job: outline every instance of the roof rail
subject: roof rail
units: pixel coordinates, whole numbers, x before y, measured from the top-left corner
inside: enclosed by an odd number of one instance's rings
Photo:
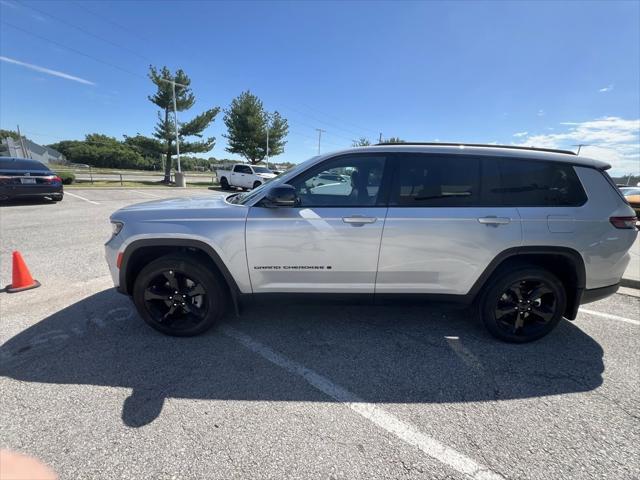
[[[481,147],[514,149],[521,150],[527,150],[576,155],[575,152],[568,150],[534,147],[507,145],[487,144],[465,143],[451,143],[429,142],[393,142],[389,143],[379,143],[374,146],[393,145],[412,145],[435,146]]]

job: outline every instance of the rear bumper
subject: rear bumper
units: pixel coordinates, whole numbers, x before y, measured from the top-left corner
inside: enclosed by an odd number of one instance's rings
[[[39,197],[63,194],[63,185],[11,185],[9,186],[4,186],[0,187],[0,198],[10,198]]]
[[[597,301],[603,299],[616,293],[620,285],[619,283],[605,287],[593,289],[585,289],[582,293],[580,304],[585,304]]]

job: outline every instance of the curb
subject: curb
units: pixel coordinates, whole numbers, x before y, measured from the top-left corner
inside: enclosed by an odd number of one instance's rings
[[[632,288],[636,289],[640,289],[640,280],[622,278],[620,282],[620,285],[624,287]]]

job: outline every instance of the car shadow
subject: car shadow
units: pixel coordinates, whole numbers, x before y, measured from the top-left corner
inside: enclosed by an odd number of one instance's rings
[[[332,401],[304,381],[249,350],[227,333],[231,329],[242,332],[256,341],[327,378],[366,401],[376,403],[452,403],[502,400],[556,395],[593,390],[602,384],[603,352],[599,344],[570,322],[564,320],[553,333],[538,342],[522,345],[504,344],[488,336],[473,311],[441,305],[421,306],[311,305],[254,304],[245,308],[240,318],[226,318],[221,325],[198,337],[176,338],[161,335],[147,326],[138,316],[129,299],[110,289],[97,293],[55,313],[13,337],[0,347],[0,375],[22,381],[58,384],[80,384],[131,388],[133,393],[123,403],[122,420],[128,426],[139,427],[150,423],[160,415],[165,398],[262,401]]]

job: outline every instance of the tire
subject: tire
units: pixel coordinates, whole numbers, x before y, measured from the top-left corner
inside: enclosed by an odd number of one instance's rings
[[[262,182],[258,181],[255,181],[253,184],[253,189],[257,188],[262,185]]]
[[[229,190],[230,188],[230,186],[226,177],[222,177],[220,181],[221,188],[224,190]]]
[[[55,202],[59,202],[63,200],[63,194],[59,194],[61,195],[54,195],[50,198]]]
[[[167,335],[174,336],[195,336],[208,330],[218,321],[224,312],[225,304],[224,285],[214,272],[204,266],[192,256],[184,254],[171,254],[159,258],[146,265],[137,276],[133,289],[133,300],[137,310],[145,322],[153,328]]]
[[[540,339],[552,331],[560,321],[566,308],[566,293],[562,282],[554,275],[545,269],[534,266],[523,266],[499,272],[493,276],[487,285],[480,302],[480,310],[482,321],[491,334],[501,340],[513,343],[526,343]]]

